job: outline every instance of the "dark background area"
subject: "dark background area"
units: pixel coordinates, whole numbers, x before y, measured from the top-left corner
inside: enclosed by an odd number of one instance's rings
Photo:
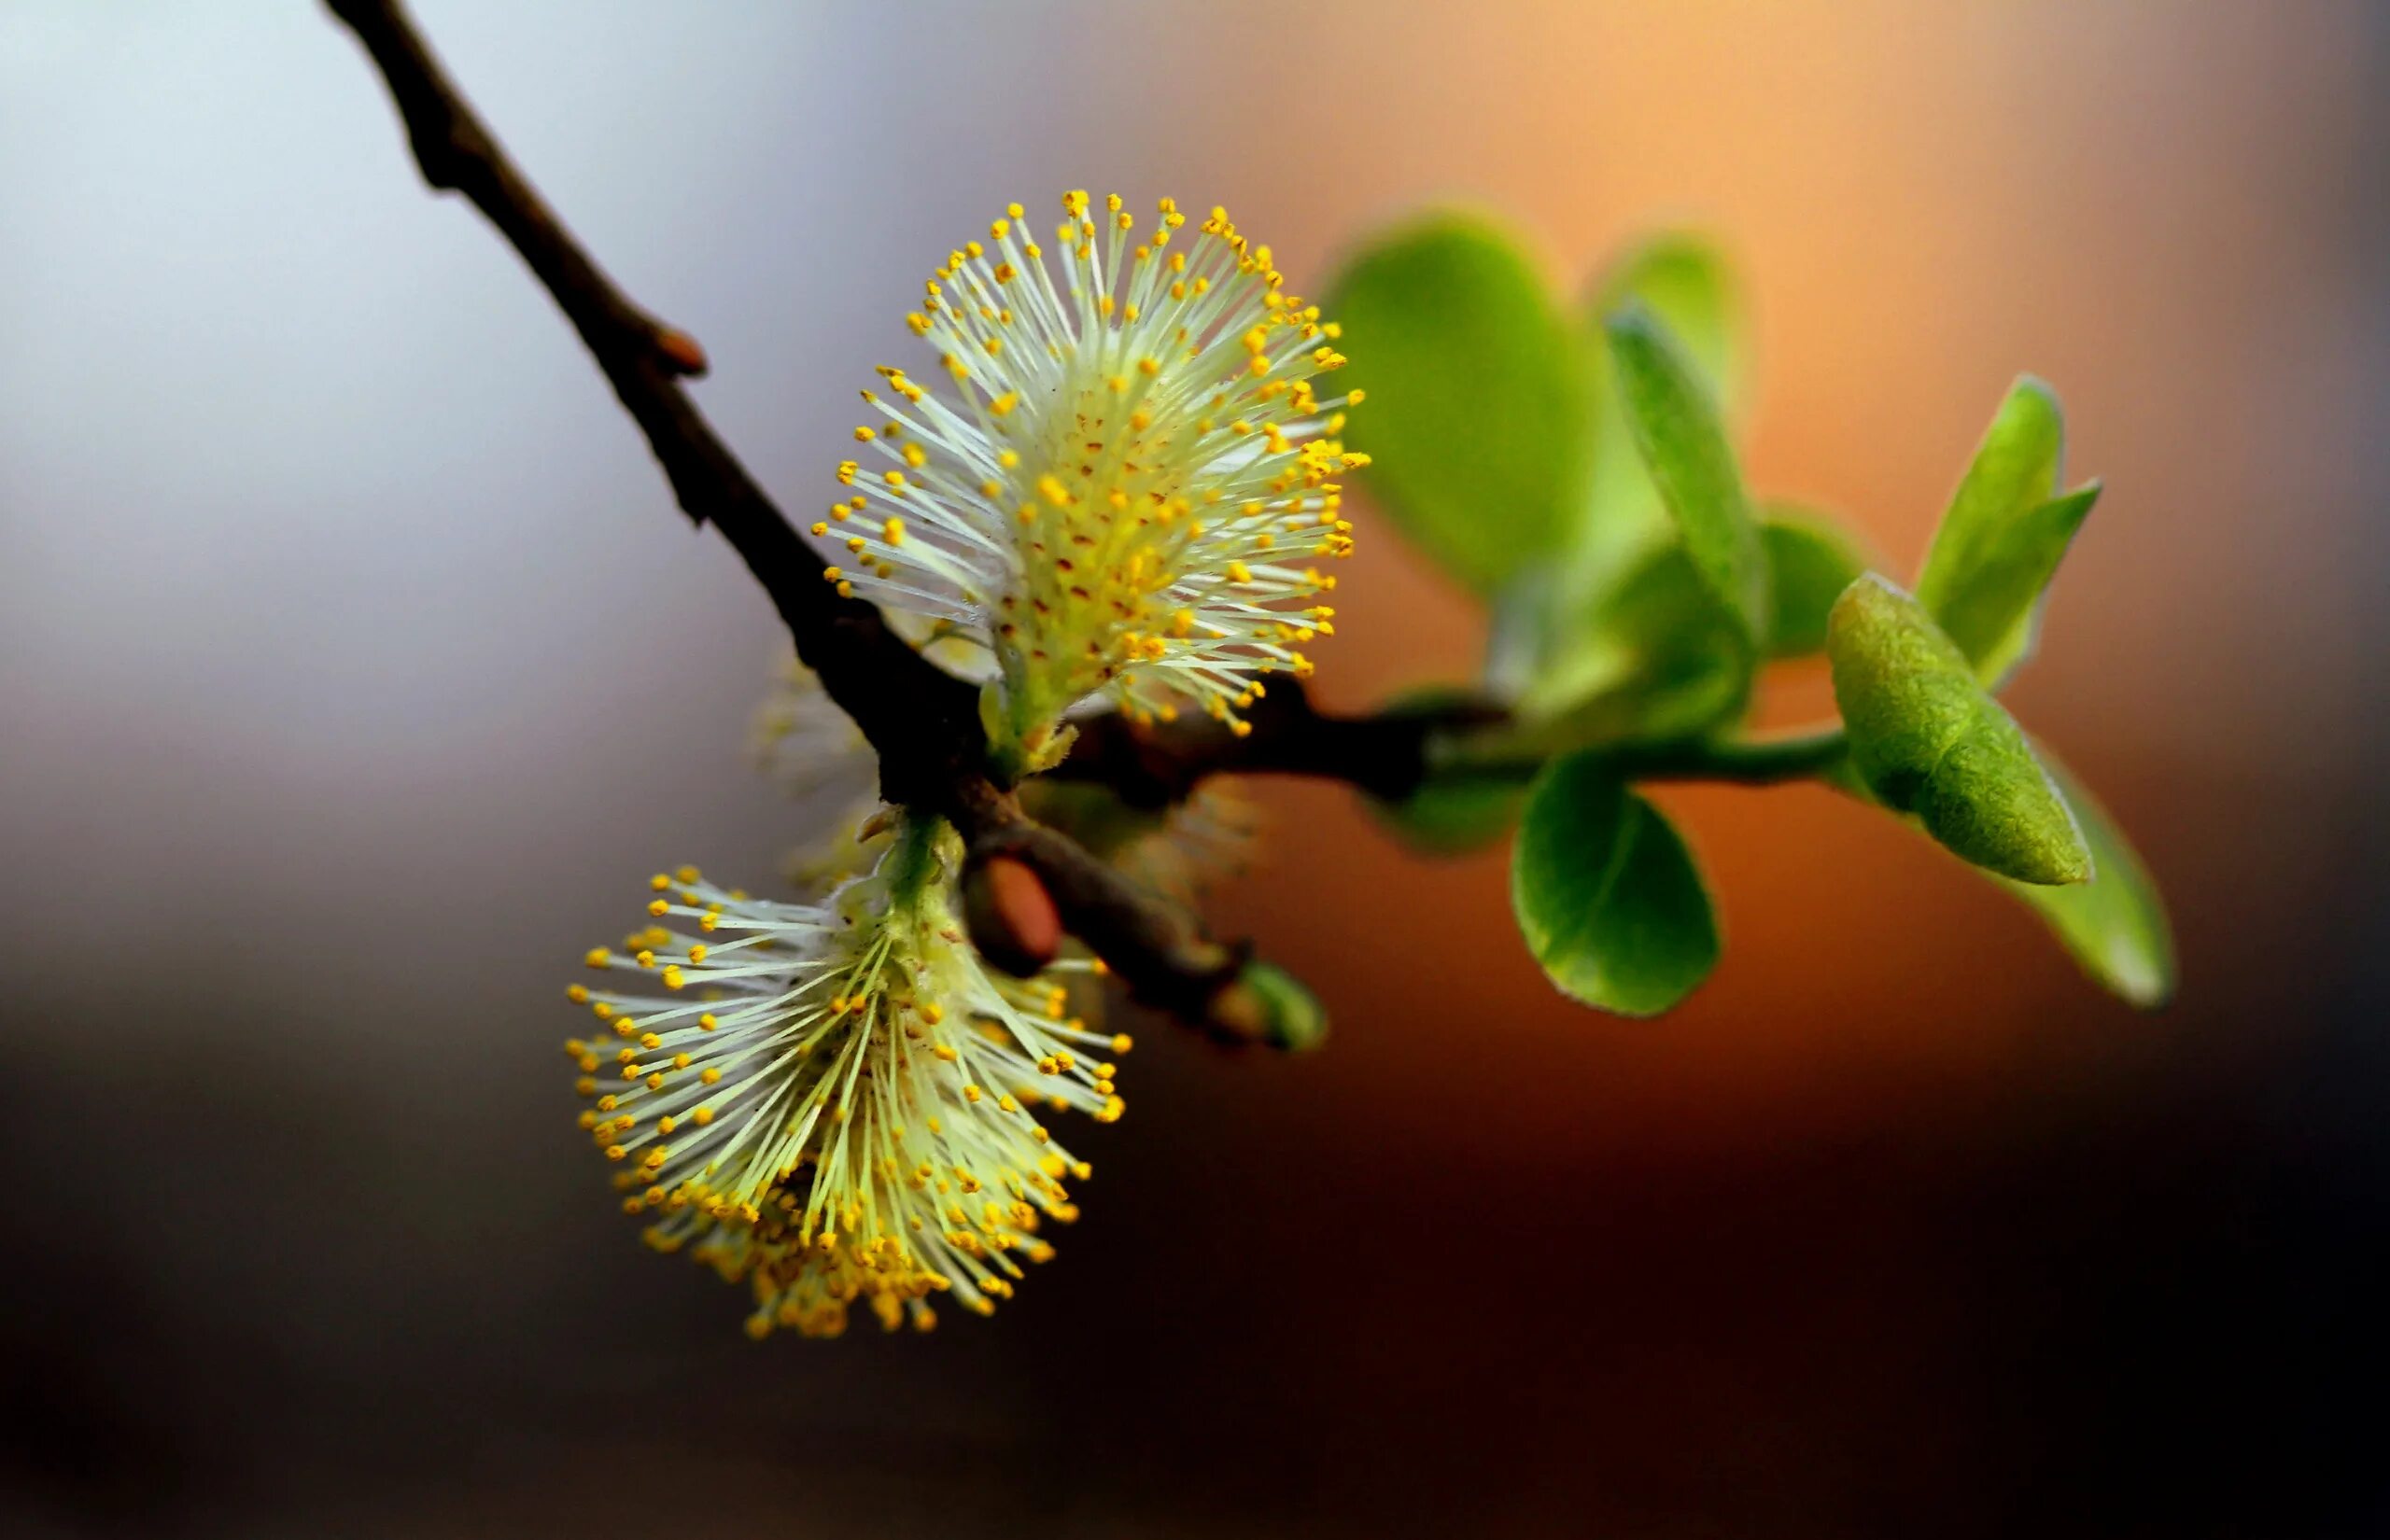
[[[2008,377],[2032,368],[2067,398],[2073,469],[2108,483],[2011,704],[2107,795],[2168,888],[2186,959],[2181,1001],[2146,1017],[2100,997],[2009,901],[1892,826],[1820,791],[1672,791],[1726,906],[1728,960],[1687,1009],[1654,1024],[1599,1018],[1554,999],[1509,930],[1500,852],[1440,867],[1397,854],[1334,788],[1270,786],[1271,860],[1215,907],[1317,986],[1336,1036],[1303,1060],[1226,1056],[1147,1024],[1061,1253],[996,1315],[920,1337],[746,1341],[739,1294],[637,1247],[572,1120],[562,988],[583,949],[637,922],[648,871],[684,859],[761,887],[809,824],[742,763],[747,718],[784,642],[727,549],[681,525],[633,432],[545,301],[466,209],[425,196],[363,58],[312,6],[16,3],[0,15],[0,1012],[13,1207],[0,1254],[0,1531],[38,1534],[1365,1534],[2367,1536],[2390,1533],[2382,1303],[2390,1294],[2390,1050],[2385,1044],[2384,409],[2390,406],[2390,35],[2377,8],[2314,5],[852,7],[426,2],[424,26],[535,177],[634,294],[706,342],[705,406],[792,510],[822,486],[871,364],[913,359],[900,318],[921,272],[999,205],[1083,186],[1229,206],[1309,289],[1369,228],[1430,200],[1465,199],[1512,217],[1567,286],[1638,231],[1693,221],[1736,249],[1758,317],[1753,481],[1843,510],[1905,571]],[[1319,684],[1346,706],[1469,666],[1479,619],[1367,511]],[[1772,707],[1790,721],[1825,698],[1796,675]]]

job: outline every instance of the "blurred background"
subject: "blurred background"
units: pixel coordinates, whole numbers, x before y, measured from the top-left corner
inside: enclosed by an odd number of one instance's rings
[[[2390,1533],[2381,1333],[2390,1169],[2383,483],[2390,479],[2390,23],[2379,7],[2200,4],[757,5],[422,0],[425,30],[532,175],[634,295],[706,343],[705,409],[793,509],[822,486],[872,364],[913,360],[900,318],[925,270],[1000,205],[1081,186],[1230,206],[1308,290],[1373,226],[1432,201],[1491,206],[1531,235],[1560,287],[1639,231],[1689,222],[1728,242],[1757,311],[1753,483],[1844,511],[1905,573],[2007,380],[2031,368],[2066,397],[2073,469],[2107,482],[2012,705],[2103,792],[2166,884],[2185,956],[2180,1001],[2146,1017],[2101,996],[2009,900],[1887,821],[1819,791],[1673,791],[1726,907],[1727,960],[1688,1008],[1656,1023],[1600,1018],[1554,997],[1510,929],[1501,852],[1439,867],[1399,855],[1334,788],[1271,785],[1272,861],[1216,907],[1318,987],[1337,1033],[1315,1057],[1231,1057],[1150,1027],[1060,1257],[998,1315],[918,1338],[747,1342],[740,1293],[640,1249],[573,1122],[563,989],[583,949],[639,923],[647,872],[684,859],[763,885],[805,823],[745,763],[746,723],[785,641],[727,547],[679,519],[640,441],[551,306],[475,215],[426,195],[362,53],[313,6],[9,3],[0,21],[0,1015],[8,1048],[0,1528],[16,1534],[872,1534],[2352,1535]],[[1318,685],[1347,707],[1473,664],[1480,617],[1366,512]]]

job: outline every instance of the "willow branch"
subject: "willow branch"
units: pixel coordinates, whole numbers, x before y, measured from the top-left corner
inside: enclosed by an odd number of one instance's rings
[[[433,189],[458,192],[489,220],[562,311],[647,441],[682,509],[695,525],[711,525],[726,538],[776,605],[803,661],[878,750],[884,797],[950,818],[973,846],[1018,855],[1047,886],[1063,924],[1098,952],[1141,1000],[1218,1031],[1206,1013],[1234,981],[1242,952],[1209,941],[1185,911],[1132,883],[1061,833],[1034,822],[988,776],[974,689],[941,671],[892,632],[870,604],[840,597],[822,578],[822,564],[692,403],[681,382],[705,368],[697,344],[632,302],[587,254],[512,161],[440,65],[397,0],[326,0],[331,13],[356,35],[388,88],[422,176]]]

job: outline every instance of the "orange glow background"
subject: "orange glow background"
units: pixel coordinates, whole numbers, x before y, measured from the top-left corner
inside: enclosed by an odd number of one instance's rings
[[[2390,403],[2390,34],[2370,8],[2211,4],[656,6],[423,0],[425,29],[533,176],[632,293],[707,343],[703,405],[792,510],[825,483],[856,386],[911,343],[898,322],[921,272],[999,205],[1080,186],[1228,204],[1308,289],[1370,229],[1437,201],[1494,209],[1572,292],[1608,250],[1662,225],[1713,231],[1736,253],[1757,323],[1750,479],[1843,511],[1904,575],[2009,378],[2041,373],[2068,404],[2071,471],[2107,483],[2010,705],[2105,795],[2167,887],[2185,960],[2180,1001],[2147,1017],[2102,998],[2010,901],[1891,824],[1821,791],[1670,790],[1726,912],[1727,960],[1687,1008],[1652,1024],[1600,1018],[1554,998],[1510,929],[1502,854],[1430,865],[1398,853],[1335,788],[1272,784],[1270,864],[1222,893],[1213,917],[1313,982],[1336,1022],[1329,1049],[1300,1061],[1223,1055],[1148,1027],[1061,1255],[996,1317],[904,1340],[747,1344],[737,1296],[635,1246],[571,1123],[560,989],[583,947],[627,929],[659,862],[763,882],[806,824],[741,763],[747,718],[783,641],[727,549],[682,526],[638,440],[554,313],[478,219],[425,196],[362,57],[310,7],[124,9],[20,0],[0,45],[0,903],[14,1099],[0,1144],[17,1176],[0,1389],[27,1429],[0,1449],[0,1527],[75,1533],[888,1533],[2353,1534],[2390,1521],[2376,1349],[2390,1166],[2383,948],[2383,411]],[[1480,617],[1366,510],[1318,687],[1346,707],[1473,665]],[[1770,697],[1778,721],[1822,710],[1823,680],[1794,671]]]

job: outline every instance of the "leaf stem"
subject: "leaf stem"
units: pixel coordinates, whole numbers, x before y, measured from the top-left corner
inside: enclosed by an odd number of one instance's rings
[[[1829,727],[1739,740],[1700,740],[1625,748],[1614,759],[1619,769],[1633,780],[1702,780],[1750,785],[1767,785],[1813,777],[1841,758],[1849,747],[1845,729],[1838,723]]]
[[[1596,748],[1592,751],[1624,778],[1634,781],[1704,781],[1762,786],[1811,777],[1831,767],[1848,750],[1846,731],[1838,724],[1802,732],[1733,740],[1696,738]],[[1548,761],[1573,751],[1568,749],[1508,749],[1480,755],[1455,745],[1441,757],[1439,767],[1490,780],[1532,780]]]

